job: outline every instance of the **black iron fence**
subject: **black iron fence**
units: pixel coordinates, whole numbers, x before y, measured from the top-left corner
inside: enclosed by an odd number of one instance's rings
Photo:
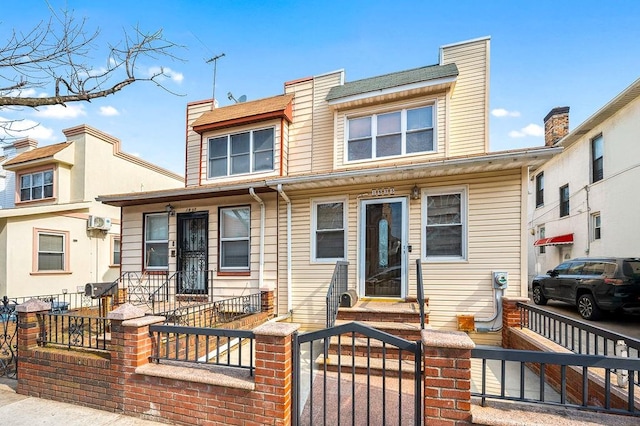
[[[334,327],[337,316],[342,294],[347,291],[348,281],[348,262],[340,261],[336,263],[334,271],[328,290],[326,298],[326,307],[327,311],[326,316],[326,324],[327,328]]]
[[[567,349],[579,354],[611,356],[619,356],[640,359],[640,340],[590,324],[559,314],[547,311],[538,307],[518,302],[520,317],[521,328],[526,328]],[[635,374],[635,383],[640,385],[640,375]]]
[[[472,373],[475,365],[479,364],[472,381],[477,387],[471,391],[472,397],[480,397],[484,406],[487,399],[498,399],[570,407],[580,409],[627,415],[640,416],[640,400],[634,381],[625,379],[640,372],[640,359],[615,357],[600,355],[588,355],[517,350],[505,350],[497,347],[477,346],[472,352]]]
[[[237,330],[189,327],[170,325],[156,325],[149,325],[149,331],[153,338],[154,344],[152,360],[159,363],[169,361],[234,367],[248,369],[252,375],[255,368],[255,334],[249,330]]]
[[[44,313],[42,314],[37,314],[40,328],[38,343],[42,345],[50,345],[61,346],[69,348],[79,348],[103,350],[107,350],[107,345],[110,340],[109,332],[110,328],[110,320],[104,317],[88,316],[83,316],[70,314],[52,313]]]
[[[52,312],[57,312],[61,313],[73,310],[98,308],[101,301],[85,295],[85,285],[76,288],[73,292],[65,291],[61,293],[55,293],[32,296],[11,297],[12,303],[21,304],[29,300],[34,299],[50,303]]]
[[[16,378],[17,366],[17,318],[15,310],[17,302],[5,296],[0,301],[0,377]]]
[[[421,329],[424,330],[425,326],[425,300],[423,283],[422,274],[422,265],[420,259],[416,259],[417,277],[417,301],[419,305],[420,319]]]
[[[241,296],[220,300],[213,302],[200,303],[184,301],[176,308],[163,312],[159,312],[158,315],[165,316],[165,324],[169,324],[196,327],[216,327],[222,324],[234,321],[252,314],[258,313],[262,311],[262,293],[256,293],[251,295]]]

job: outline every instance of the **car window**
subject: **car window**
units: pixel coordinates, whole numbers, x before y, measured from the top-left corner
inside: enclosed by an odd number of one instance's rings
[[[633,277],[636,278],[640,277],[640,261],[623,261],[623,272],[625,276]]]
[[[581,275],[583,269],[585,265],[585,262],[572,262],[569,267],[568,270],[567,274],[570,275]]]
[[[587,262],[584,267],[582,274],[585,275],[601,275],[604,273],[605,269],[605,263],[603,262]]]
[[[560,275],[566,275],[568,270],[571,265],[571,263],[569,262],[565,262],[555,267],[554,270],[556,272]]]
[[[615,263],[609,263],[607,262],[603,264],[604,268],[604,272],[603,273],[608,276],[613,276],[615,273],[617,268],[617,264]]]

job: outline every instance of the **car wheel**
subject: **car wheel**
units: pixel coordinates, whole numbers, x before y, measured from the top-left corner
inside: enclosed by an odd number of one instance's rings
[[[601,310],[596,304],[591,294],[586,293],[579,296],[577,303],[579,313],[584,319],[589,320],[598,320],[601,316]]]
[[[533,300],[536,305],[546,305],[546,304],[548,300],[543,294],[540,285],[535,285],[537,286],[534,286],[532,291],[533,293]]]

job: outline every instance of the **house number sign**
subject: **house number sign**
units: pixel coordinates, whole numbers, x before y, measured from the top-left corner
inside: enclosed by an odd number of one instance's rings
[[[389,188],[375,188],[371,190],[371,195],[374,196],[385,196],[394,195],[395,193],[395,188],[391,187],[387,187]]]

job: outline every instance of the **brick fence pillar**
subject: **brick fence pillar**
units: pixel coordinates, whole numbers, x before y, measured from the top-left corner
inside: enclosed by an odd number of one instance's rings
[[[262,303],[261,310],[263,312],[268,313],[269,317],[273,317],[275,315],[274,310],[274,293],[273,289],[261,289],[261,305]]]
[[[291,425],[292,393],[292,374],[293,364],[292,360],[293,340],[293,333],[299,328],[299,324],[287,323],[266,323],[253,330],[256,338],[255,349],[255,392],[263,395],[263,400],[257,404],[263,405],[262,410],[263,419],[255,418],[260,423],[278,425]]]
[[[503,324],[502,331],[502,345],[505,349],[510,347],[510,327],[521,327],[521,316],[517,304],[521,302],[526,304],[530,299],[522,297],[502,297],[502,320]]]
[[[476,345],[465,332],[449,332],[429,330],[422,330],[424,373],[424,424],[449,426],[471,424],[471,351]]]

